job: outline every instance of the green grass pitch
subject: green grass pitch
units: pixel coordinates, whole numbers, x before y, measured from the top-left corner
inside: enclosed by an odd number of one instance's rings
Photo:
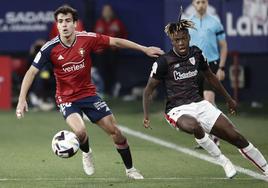
[[[87,126],[90,137],[90,142],[94,153],[94,157],[96,172],[92,177],[87,177],[83,172],[80,152],[70,159],[60,159],[52,153],[51,146],[51,140],[53,136],[58,130],[69,129],[65,123],[60,113],[56,111],[48,112],[34,112],[30,110],[22,120],[16,120],[14,111],[10,112],[0,112],[0,188],[7,188],[20,187],[18,188],[65,187],[78,188],[82,187],[93,188],[97,187],[101,188],[105,187],[128,188],[145,188],[149,187],[156,188],[169,188],[173,187],[190,188],[200,188],[204,187],[223,188],[239,188],[252,187],[257,188],[268,187],[268,183],[240,173],[232,180],[224,179],[224,173],[222,168],[208,162],[193,157],[135,137],[127,135],[129,143],[131,147],[135,167],[140,170],[146,179],[139,181],[129,180],[125,175],[123,164],[110,139],[102,130],[95,125],[87,122]],[[141,102],[134,102],[126,103],[119,101],[110,101],[108,103],[115,115],[119,124],[140,132],[144,133],[175,144],[184,147],[192,149],[196,144],[192,136],[175,130],[169,127],[163,117],[162,104],[158,103],[152,106],[151,122],[153,129],[149,130],[143,128],[142,123]],[[236,116],[231,118],[241,132],[255,145],[260,149],[266,158],[268,158],[268,118],[262,115],[248,113]],[[235,165],[258,172],[260,172],[254,166],[242,157],[236,148],[222,141],[221,146],[223,153],[231,159]],[[206,153],[203,151],[197,151],[201,153]]]

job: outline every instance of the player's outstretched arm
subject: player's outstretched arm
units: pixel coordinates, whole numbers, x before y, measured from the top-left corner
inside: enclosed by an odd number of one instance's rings
[[[231,114],[235,114],[236,112],[237,103],[235,102],[226,90],[221,83],[217,78],[212,72],[209,68],[208,70],[204,72],[206,78],[211,85],[219,92],[223,95],[227,103],[229,111]]]
[[[149,78],[146,88],[144,89],[143,96],[143,105],[144,117],[143,124],[145,128],[150,128],[149,111],[149,105],[152,98],[152,96],[153,92],[158,85],[159,85],[160,81],[153,78]]]
[[[16,110],[16,115],[18,119],[24,117],[24,112],[27,111],[28,111],[28,107],[26,99],[27,94],[32,83],[36,75],[39,71],[40,70],[33,66],[32,65],[26,73],[23,80],[21,87],[20,93]]]
[[[118,38],[110,37],[110,45],[114,47],[121,48],[127,48],[136,50],[144,52],[147,55],[151,57],[157,57],[165,53],[164,52],[164,51],[157,47],[147,47],[136,43],[129,40]]]

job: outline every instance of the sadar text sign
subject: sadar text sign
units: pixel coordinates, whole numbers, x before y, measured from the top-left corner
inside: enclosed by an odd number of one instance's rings
[[[54,10],[67,2],[63,0],[51,1],[52,0],[45,1],[41,1],[27,0],[23,1],[15,0],[10,1],[6,0],[3,0],[3,3],[1,0],[0,19],[0,36],[1,40],[0,47],[0,52],[5,52],[28,51],[32,43],[36,40],[41,38],[42,39],[47,40],[49,35],[50,30],[53,22],[54,22]],[[84,12],[83,7],[85,3],[81,0],[69,0],[68,3],[76,8],[79,12],[80,16],[83,16]]]

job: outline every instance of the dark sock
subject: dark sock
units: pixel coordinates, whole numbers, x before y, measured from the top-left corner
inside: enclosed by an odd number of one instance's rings
[[[128,147],[124,149],[117,149],[117,150],[121,156],[122,159],[127,170],[128,169],[129,169],[133,167],[132,160],[131,152],[130,151],[129,147]]]
[[[87,139],[84,143],[80,143],[80,148],[83,152],[88,153],[89,151],[89,144],[88,137]]]

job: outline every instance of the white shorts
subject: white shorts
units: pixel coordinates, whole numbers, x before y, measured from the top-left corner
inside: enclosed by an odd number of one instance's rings
[[[179,117],[183,115],[189,115],[195,118],[201,125],[205,132],[210,133],[210,132],[214,125],[216,121],[222,112],[210,103],[210,102],[203,100],[204,101],[189,103],[191,104],[184,105],[171,109],[165,116],[165,117],[169,124],[176,128],[176,123]]]

